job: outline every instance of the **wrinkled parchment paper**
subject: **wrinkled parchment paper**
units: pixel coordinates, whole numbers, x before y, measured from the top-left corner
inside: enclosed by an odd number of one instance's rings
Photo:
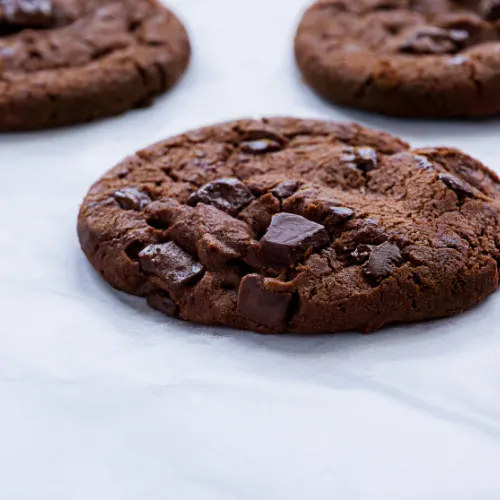
[[[194,55],[190,70],[180,85],[151,108],[101,122],[62,130],[0,136],[0,499],[5,500],[493,500],[500,499],[500,297],[499,293],[471,312],[449,320],[387,329],[371,337],[353,334],[308,338],[259,336],[250,333],[191,325],[171,320],[147,308],[141,300],[114,291],[91,269],[79,249],[75,228],[78,206],[92,182],[126,155],[153,142],[189,128],[244,116],[287,115],[357,121],[401,135],[414,145],[457,145],[500,172],[500,120],[462,123],[410,122],[327,106],[302,83],[293,63],[292,38],[307,0],[169,0],[191,33]]]

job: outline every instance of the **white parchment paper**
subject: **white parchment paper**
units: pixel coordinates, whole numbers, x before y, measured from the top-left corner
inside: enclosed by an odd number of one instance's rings
[[[111,290],[90,267],[80,251],[74,227],[79,206],[91,183],[130,152],[183,130],[242,116],[287,115],[357,121],[401,135],[415,145],[449,145],[461,148],[500,172],[500,120],[462,123],[413,122],[379,117],[328,106],[303,85],[293,63],[291,39],[307,0],[170,0],[170,4],[189,27],[195,56],[183,83],[151,108],[97,123],[62,130],[0,136],[0,500],[495,500],[500,498],[500,298],[498,294],[473,311],[450,320],[392,328],[372,336],[353,334],[309,338],[265,337],[249,333],[191,325],[171,320],[147,308],[143,301]]]

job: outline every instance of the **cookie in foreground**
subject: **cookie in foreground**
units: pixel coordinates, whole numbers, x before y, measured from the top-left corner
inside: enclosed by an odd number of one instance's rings
[[[1,0],[0,5],[0,131],[28,130],[73,124],[122,113],[130,109],[147,105],[157,96],[174,85],[186,69],[190,55],[188,36],[182,24],[174,14],[155,0]]]
[[[271,118],[259,120],[240,120],[191,131],[151,146],[128,158],[97,181],[84,200],[78,219],[78,233],[83,251],[99,274],[116,289],[147,298],[149,304],[167,315],[198,323],[221,325],[267,333],[293,332],[308,333],[356,330],[369,333],[391,323],[411,322],[455,315],[478,304],[497,289],[500,234],[500,182],[496,175],[476,160],[453,148],[414,149],[396,137],[356,125],[287,118]]]
[[[451,0],[319,0],[307,10],[299,26],[295,41],[296,59],[306,81],[320,94],[333,102],[388,115],[411,117],[480,117],[500,114],[500,2],[496,0],[471,1]]]

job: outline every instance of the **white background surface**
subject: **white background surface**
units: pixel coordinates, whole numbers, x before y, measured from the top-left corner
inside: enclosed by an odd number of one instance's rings
[[[0,136],[0,499],[7,500],[497,500],[500,496],[500,298],[498,294],[470,313],[447,321],[392,328],[372,336],[353,334],[311,338],[271,337],[178,323],[148,309],[142,301],[111,290],[90,268],[79,249],[75,229],[78,206],[92,182],[130,152],[185,129],[232,118],[278,114],[359,121],[397,133],[417,146],[444,144],[460,147],[500,172],[500,121],[461,123],[406,122],[330,107],[302,85],[292,59],[292,37],[306,0],[170,0],[190,31],[195,57],[184,81],[152,108],[102,122],[64,130]]]

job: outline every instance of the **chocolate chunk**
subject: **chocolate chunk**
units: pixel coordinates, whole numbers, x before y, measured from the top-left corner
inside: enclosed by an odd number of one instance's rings
[[[49,0],[0,0],[0,25],[4,24],[22,27],[41,28],[45,28],[51,26],[54,22],[53,3]]]
[[[431,26],[421,28],[408,39],[400,45],[399,52],[414,54],[453,54],[464,48],[465,44],[469,37],[468,32],[463,30],[449,30]]]
[[[158,285],[167,290],[174,289],[181,286],[192,284],[201,278],[204,272],[203,266],[192,257],[173,242],[150,245],[140,252],[139,257],[142,268],[145,272],[156,277],[156,281]]]
[[[375,169],[378,167],[378,153],[373,149],[369,147],[356,147],[352,148],[349,148],[345,153],[342,158],[345,162],[352,164],[352,166],[360,170],[365,173]]]
[[[343,224],[345,222],[350,219],[354,216],[354,212],[351,208],[334,206],[328,209],[329,214],[327,220],[328,224],[337,225]]]
[[[459,196],[467,196],[471,197],[475,194],[472,188],[460,179],[454,175],[446,173],[438,174],[438,179],[442,182],[449,188],[454,191]]]
[[[236,178],[224,178],[212,182],[205,185],[196,192],[191,195],[188,200],[189,204],[194,206],[198,203],[203,203],[208,205],[212,205],[221,210],[229,214],[234,216],[244,207],[255,198],[248,187]]]
[[[285,144],[286,138],[281,134],[274,130],[269,129],[265,129],[253,128],[255,129],[250,129],[245,132],[244,137],[245,141],[247,142],[263,140],[270,140],[281,144]]]
[[[285,325],[288,308],[292,298],[292,294],[288,293],[278,293],[269,291],[264,289],[262,276],[255,274],[251,274],[244,277],[241,282],[239,287],[237,307],[238,311],[260,325],[272,328],[283,328]]]
[[[434,165],[426,156],[412,153],[408,152],[403,152],[392,156],[392,160],[402,160],[406,161],[411,160],[420,168],[424,170],[434,170]]]
[[[289,266],[294,264],[301,259],[309,248],[318,249],[328,244],[329,240],[327,232],[323,226],[298,215],[287,213],[281,213],[274,216],[270,226],[260,243],[260,254],[264,264],[271,266]]]
[[[161,291],[157,291],[148,296],[147,297],[147,303],[153,308],[169,316],[175,317],[178,313],[178,308],[176,304],[170,297],[166,292]]]
[[[246,141],[241,144],[242,151],[248,153],[261,154],[279,151],[282,149],[282,144],[276,140],[268,139],[261,139],[257,140],[251,141]]]
[[[374,247],[371,245],[364,244],[360,244],[351,254],[352,258],[357,262],[359,263],[363,263],[367,261]]]
[[[495,21],[500,20],[500,0],[483,0],[480,5],[480,10],[481,14],[485,20],[491,21]]]
[[[483,28],[483,20],[476,13],[462,12],[453,13],[445,14],[434,20],[439,27],[449,30],[462,30],[468,32],[469,36],[479,31]]]
[[[417,155],[413,155],[414,159],[415,159],[418,166],[424,170],[434,170],[434,167],[432,163],[425,156]]]
[[[400,250],[394,243],[388,242],[374,248],[371,252],[367,263],[364,270],[365,276],[376,279],[381,279],[391,274],[395,266],[398,266],[402,264],[403,260]]]
[[[150,197],[146,193],[142,192],[135,188],[125,188],[116,192],[115,192],[113,196],[121,208],[125,210],[133,210],[140,211],[152,201]]]
[[[287,180],[279,184],[272,190],[272,194],[278,198],[281,199],[287,198],[291,196],[296,192],[299,187],[299,182],[291,180]]]

